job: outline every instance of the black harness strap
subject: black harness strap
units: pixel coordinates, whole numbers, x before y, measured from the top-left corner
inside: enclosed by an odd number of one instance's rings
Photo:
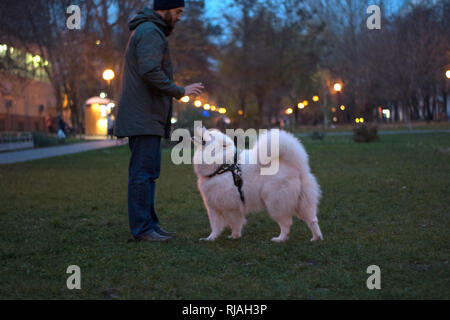
[[[214,173],[207,176],[209,178],[226,173],[227,172],[231,172],[232,174],[235,186],[237,187],[239,192],[241,201],[245,204],[245,200],[242,189],[243,183],[242,175],[242,171],[239,164],[237,162],[237,147],[235,152],[234,159],[234,163],[232,164],[222,164]]]

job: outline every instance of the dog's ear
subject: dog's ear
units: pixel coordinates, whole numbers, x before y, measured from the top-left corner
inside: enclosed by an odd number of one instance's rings
[[[191,142],[195,145],[204,145],[204,141],[203,140],[199,140],[196,136],[192,137],[191,138]]]
[[[202,137],[204,132],[204,127],[200,128],[199,126],[195,126],[194,129],[194,136],[197,136]]]

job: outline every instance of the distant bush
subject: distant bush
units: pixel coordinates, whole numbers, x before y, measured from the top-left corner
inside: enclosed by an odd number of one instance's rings
[[[359,143],[362,142],[374,142],[379,140],[378,131],[377,127],[375,126],[368,127],[367,125],[363,125],[359,127],[354,129],[353,128],[354,133],[353,137],[354,141]]]
[[[57,137],[54,135],[50,135],[45,133],[39,132],[33,132],[32,134],[33,136],[34,144],[36,148],[57,145],[59,144]]]
[[[324,132],[313,132],[310,136],[311,139],[314,140],[324,140],[324,139],[326,135]]]

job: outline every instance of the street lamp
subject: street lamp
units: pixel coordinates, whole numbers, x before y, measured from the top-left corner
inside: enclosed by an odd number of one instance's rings
[[[447,69],[446,74],[447,79],[450,79],[450,70],[448,70]]]
[[[335,83],[333,87],[336,92],[341,92],[342,90],[342,84],[338,83]]]
[[[103,78],[106,82],[107,81],[109,89],[109,94],[112,101],[112,97],[111,82],[115,77],[115,75],[114,71],[110,69],[106,69],[103,73]]]
[[[115,74],[113,70],[109,69],[106,69],[103,73],[103,79],[107,81],[110,81],[114,79],[115,78]]]

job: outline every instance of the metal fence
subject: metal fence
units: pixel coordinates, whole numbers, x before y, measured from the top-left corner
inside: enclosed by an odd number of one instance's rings
[[[31,132],[0,132],[0,152],[4,151],[8,151],[24,149],[34,148],[34,143],[33,136]]]

